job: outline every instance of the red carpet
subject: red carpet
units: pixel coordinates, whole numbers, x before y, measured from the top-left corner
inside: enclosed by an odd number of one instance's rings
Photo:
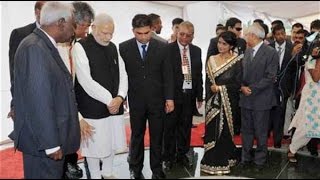
[[[21,152],[14,152],[13,148],[10,148],[0,151],[0,179],[19,179],[23,178],[23,173],[22,156]],[[197,127],[192,129],[191,146],[196,147],[202,147],[203,145],[202,134],[203,136],[204,132],[205,126],[204,123],[197,125]],[[147,128],[146,132],[144,140],[145,140],[145,146],[149,148],[149,132]],[[130,126],[126,127],[127,142],[129,145],[130,135],[131,133]],[[241,136],[235,136],[234,139],[236,145],[241,145]],[[274,146],[273,145],[272,140],[272,136],[268,140],[268,147]],[[291,143],[287,140],[283,140],[282,144],[288,144]],[[78,157],[81,158],[81,156]]]

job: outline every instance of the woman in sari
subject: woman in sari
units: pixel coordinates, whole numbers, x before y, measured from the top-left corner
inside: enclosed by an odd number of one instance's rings
[[[241,117],[238,104],[239,98],[240,80],[241,62],[242,56],[239,56],[235,53],[233,51],[236,46],[237,39],[235,34],[228,31],[219,35],[218,42],[218,46],[219,54],[214,56],[210,56],[207,62],[206,71],[206,115],[205,120],[206,124],[204,140],[204,155],[201,161],[200,167],[201,171],[210,174],[225,174],[230,173],[230,167],[236,164],[236,147],[233,141],[234,130],[233,129],[233,119]]]

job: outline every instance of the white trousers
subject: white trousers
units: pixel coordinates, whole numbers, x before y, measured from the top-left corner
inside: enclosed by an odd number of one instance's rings
[[[102,175],[104,177],[109,177],[113,175],[113,171],[112,169],[114,157],[114,153],[111,154],[111,155],[105,158],[92,158],[88,157],[86,158],[87,160],[89,171],[90,171],[91,179],[101,179]],[[100,161],[102,161],[102,170],[100,170]]]
[[[291,143],[289,147],[290,151],[294,154],[301,148],[308,144],[308,142],[312,139],[307,137],[306,136],[306,132],[304,126],[297,126],[293,136],[292,139]]]

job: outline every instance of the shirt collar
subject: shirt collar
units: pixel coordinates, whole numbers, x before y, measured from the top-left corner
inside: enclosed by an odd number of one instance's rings
[[[189,47],[189,44],[186,46],[181,45],[183,44],[179,44],[181,43],[177,40],[178,45],[180,50],[183,50],[185,47],[188,51]]]
[[[254,51],[256,53],[263,43],[263,41],[261,41],[261,42],[257,44],[257,45],[252,48]]]
[[[48,34],[43,30],[44,29],[39,28],[43,33],[44,31],[44,33],[49,39],[56,48],[57,48],[57,44],[55,40]]]
[[[36,21],[36,27],[39,28],[40,28],[41,25]]]
[[[136,41],[139,48],[143,45],[145,45],[137,40]],[[146,46],[146,50],[148,48],[150,41],[145,44]]]
[[[275,48],[277,51],[278,47],[281,47],[281,49],[284,49],[286,45],[286,41],[284,41],[280,46],[276,41],[275,44]]]

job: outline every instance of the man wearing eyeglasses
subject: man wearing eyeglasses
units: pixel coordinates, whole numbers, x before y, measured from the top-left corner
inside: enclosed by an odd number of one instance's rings
[[[201,49],[191,43],[194,36],[194,25],[188,21],[186,21],[179,24],[178,37],[177,41],[168,45],[168,52],[169,56],[168,58],[172,64],[174,77],[174,88],[175,110],[171,113],[167,115],[167,120],[165,121],[164,136],[164,151],[163,156],[165,169],[170,170],[176,156],[177,162],[187,167],[192,166],[192,163],[186,155],[190,149],[190,145],[193,111],[192,112],[194,101],[193,99],[197,99],[197,108],[199,109],[202,105],[202,94],[203,90],[202,83],[202,72]]]
[[[242,21],[234,17],[232,17],[227,20],[226,25],[227,31],[230,31],[236,34],[237,38],[237,46],[235,49],[235,53],[236,51],[239,55],[244,53],[246,49],[246,41],[243,39],[239,37],[241,37],[242,27]],[[207,55],[207,60],[211,55],[215,55],[219,53],[217,46],[218,42],[218,38],[216,37],[217,38],[213,38],[210,40],[210,44],[208,48]],[[235,132],[236,130],[238,128],[235,128]]]
[[[71,42],[62,43],[58,43],[57,50],[58,48],[59,53],[67,68],[72,76],[74,83],[75,79],[75,65],[74,60],[71,54],[71,51],[75,42],[76,42],[83,38],[87,37],[89,30],[90,25],[94,18],[94,11],[88,3],[84,2],[73,2],[72,5],[74,9],[75,19],[75,24],[76,26],[74,32],[74,36]],[[82,169],[77,165],[78,157],[77,152],[66,156],[65,160],[64,169],[64,177],[67,179],[80,179],[83,175]],[[83,120],[81,115],[79,114],[80,120],[81,132],[87,132],[90,128],[88,124]],[[86,173],[88,178],[90,177],[89,173]],[[85,163],[86,165],[86,160]]]

